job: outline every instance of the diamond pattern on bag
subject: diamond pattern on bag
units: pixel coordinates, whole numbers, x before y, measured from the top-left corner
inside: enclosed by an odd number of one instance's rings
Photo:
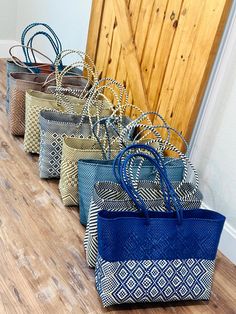
[[[180,260],[181,259],[167,261],[165,260],[131,260],[116,262],[109,262],[102,259],[101,256],[98,256],[95,273],[96,277],[96,286],[104,306],[108,306],[114,304],[124,303],[149,302],[161,302],[181,300],[192,300],[209,299],[211,289],[215,260],[194,259]]]

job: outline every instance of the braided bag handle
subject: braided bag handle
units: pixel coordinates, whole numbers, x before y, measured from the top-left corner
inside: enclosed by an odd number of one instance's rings
[[[60,53],[60,51],[55,42],[53,38],[47,33],[43,31],[38,31],[30,37],[28,41],[25,45],[31,48],[33,48],[33,45],[35,38],[41,35],[42,35],[48,39],[55,53],[55,56]],[[26,49],[25,53],[27,54],[27,59],[30,60],[31,60],[30,54],[32,55],[33,61],[34,63],[38,63],[37,62],[34,51],[29,49]],[[62,67],[62,64],[61,65]]]
[[[47,37],[49,40],[51,44],[53,40],[53,44],[52,46],[56,55],[62,51],[62,46],[61,42],[59,38],[55,32],[49,25],[45,23],[35,22],[36,23],[32,23],[25,27],[25,28],[22,33],[21,38],[21,43],[23,47],[23,50],[26,60],[27,63],[33,63],[27,50],[25,42],[27,33],[34,28],[38,27],[42,27],[46,29],[45,30],[43,33],[43,35]],[[35,60],[34,52],[32,55],[34,59]],[[31,39],[34,35],[28,40],[32,40]],[[36,32],[39,33],[41,32]]]
[[[188,192],[188,197],[184,197],[180,199],[184,201],[187,200],[189,196],[193,196],[196,193],[199,186],[199,177],[197,171],[187,155],[183,153],[172,144],[171,143],[167,143],[166,148],[165,146],[165,151],[170,151],[174,152],[179,155],[179,157],[183,163],[184,169],[183,178],[182,180],[175,189],[176,192],[180,192],[181,188],[183,187],[184,183],[188,182],[187,180],[189,172],[189,168],[190,168],[193,174],[192,180],[193,180],[194,189],[190,192]],[[150,145],[156,142],[158,142],[159,144],[160,140],[158,139],[152,139],[145,144]],[[166,144],[163,140],[161,142]],[[166,167],[167,163],[165,163]]]
[[[34,48],[32,48],[28,46],[17,45],[13,45],[9,50],[9,54],[13,62],[17,65],[23,68],[27,68],[31,73],[33,73],[37,72],[37,69],[44,69],[44,68],[49,66],[49,65],[53,66],[53,61],[46,55],[40,51]],[[50,62],[47,64],[32,65],[22,62],[19,58],[14,55],[13,54],[13,49],[18,48],[20,47],[22,48],[26,48],[35,52]]]
[[[75,65],[78,61],[79,63],[81,62],[88,65],[86,66],[91,69],[89,71],[92,75],[96,83],[98,80],[98,72],[94,63],[92,59],[89,55],[82,51],[78,50],[67,49],[62,51],[57,55],[55,62],[56,76],[59,75],[59,64],[62,62],[63,58],[64,58],[70,55],[74,55],[78,58],[74,63]],[[66,73],[68,72],[67,67],[66,67],[63,69],[65,72],[62,71],[62,76]],[[77,67],[72,63],[70,66],[74,68]]]
[[[91,91],[90,96],[88,100],[90,103],[89,108],[95,104],[97,99],[100,97],[104,98],[106,101],[110,102],[110,100],[105,96],[104,91],[108,90],[112,93],[115,100],[115,104],[113,104],[112,113],[110,117],[111,121],[112,121],[111,125],[116,132],[118,136],[114,139],[112,144],[114,144],[114,141],[117,141],[121,134],[123,129],[122,119],[125,115],[126,109],[130,108],[137,111],[139,115],[143,115],[144,113],[139,107],[132,104],[128,103],[128,93],[126,89],[122,84],[111,78],[103,78],[96,83]],[[122,149],[125,141],[124,139],[120,141],[120,148]],[[114,118],[119,116],[119,120],[116,119],[116,127],[114,124]],[[150,124],[152,123],[150,119],[146,117]],[[107,122],[109,125],[109,120]],[[115,92],[114,87],[116,90]]]
[[[183,217],[183,208],[180,201],[179,197],[177,194],[168,178],[166,170],[163,164],[162,158],[157,152],[153,152],[153,157],[147,154],[141,152],[139,153],[134,153],[127,156],[123,162],[119,164],[118,168],[119,176],[119,180],[123,189],[126,191],[133,201],[137,208],[141,210],[147,219],[147,223],[149,223],[149,216],[148,209],[143,198],[141,197],[139,193],[130,180],[128,175],[127,170],[130,166],[130,161],[134,158],[142,158],[148,160],[155,168],[159,174],[160,180],[160,184],[162,193],[164,200],[165,206],[168,211],[172,211],[171,203],[173,204],[175,211],[176,209],[177,219],[178,223],[181,224]],[[149,152],[149,148],[145,148],[146,145],[140,145]],[[133,145],[134,150],[136,145]]]
[[[56,93],[59,101],[63,101],[64,96],[65,92],[66,92],[76,97],[84,99],[87,95],[90,85],[98,81],[98,73],[94,64],[93,60],[85,53],[78,50],[74,50],[68,49],[62,51],[57,57],[55,61],[56,88]],[[66,74],[78,75],[71,70],[75,69],[79,67],[83,67],[81,68],[86,69],[87,75],[86,80],[87,78],[87,83],[84,89],[81,92],[81,89],[77,90],[68,88],[67,90],[63,89],[63,79]],[[60,72],[60,67],[59,69],[60,64],[65,57],[69,55],[74,55],[78,58],[75,62],[67,66]],[[86,78],[82,75],[80,75],[79,78]]]
[[[79,99],[83,100],[87,97],[89,89],[89,88],[93,82],[93,75],[90,71],[91,71],[91,67],[87,64],[82,62],[78,62],[71,66],[67,66],[60,74],[55,76],[56,82],[56,86],[54,90],[53,89],[53,94],[56,96],[57,102],[61,104],[66,108],[68,112],[75,113],[74,108],[70,101],[69,96],[68,98],[67,94],[77,97]],[[83,78],[86,79],[86,85],[79,89],[74,88],[66,87],[63,86],[63,79],[67,73],[71,73],[72,68],[77,68],[77,66],[81,66],[81,65],[86,69],[88,73],[91,73],[91,77],[89,78],[85,78],[84,76],[76,74],[77,73],[72,73],[74,78],[78,78],[79,79]],[[53,88],[48,88],[51,89]]]
[[[116,81],[112,79],[106,78],[107,79],[102,79],[94,83],[92,87],[88,92],[86,96],[87,96],[82,113],[82,118],[80,124],[80,126],[83,122],[84,117],[88,117],[90,121],[91,128],[92,134],[94,129],[93,127],[93,123],[91,117],[91,111],[92,107],[97,109],[97,121],[101,120],[100,114],[102,110],[104,107],[104,100],[112,112],[110,116],[113,117],[114,115],[113,108],[114,110],[113,105],[107,97],[103,93],[105,89],[107,89],[111,91],[115,99],[118,106],[120,107],[120,103],[124,92],[124,94],[126,93],[125,88],[121,84]],[[99,134],[100,126],[98,122],[97,125],[97,134]],[[103,83],[105,83],[104,85],[100,86],[99,85]],[[114,89],[116,88],[117,90]]]

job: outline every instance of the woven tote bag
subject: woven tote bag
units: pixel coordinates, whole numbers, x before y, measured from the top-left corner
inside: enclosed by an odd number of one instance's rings
[[[39,154],[40,148],[40,135],[39,118],[41,110],[53,110],[63,112],[67,112],[67,108],[64,108],[63,105],[57,103],[56,95],[48,94],[44,92],[30,90],[26,92],[25,103],[25,127],[24,144],[24,148],[25,152],[35,153]],[[85,101],[72,96],[67,96],[70,101],[72,107],[71,111],[81,115],[83,107]]]
[[[59,112],[47,111],[41,111],[39,116],[40,134],[40,143],[39,166],[39,173],[41,178],[60,178],[60,170],[62,150],[62,144],[64,136],[71,137],[78,137],[82,139],[91,138],[93,134],[91,130],[90,122],[89,117]],[[107,116],[111,113],[110,104],[105,104],[101,113],[102,115]],[[97,114],[95,109],[91,111],[92,118],[92,122],[95,122],[97,120],[92,116]],[[80,100],[82,107],[84,101]],[[81,125],[81,121],[83,122]]]
[[[25,127],[24,146],[24,150],[27,152],[35,153],[39,154],[40,146],[40,138],[39,119],[39,115],[41,110],[48,110],[53,109],[59,111],[80,114],[82,113],[85,101],[81,98],[77,98],[69,95],[66,96],[64,95],[60,97],[60,103],[57,96],[58,95],[47,95],[46,93],[40,92],[29,91],[26,92],[25,111]],[[86,87],[87,81],[84,77],[80,76],[70,77],[70,82],[76,86],[77,92],[81,91],[82,94]],[[66,72],[62,78],[62,83],[64,77],[64,83],[69,78],[65,78]],[[72,68],[69,66],[63,68],[65,71],[68,67]],[[65,87],[64,91],[68,90]]]
[[[168,178],[160,156],[152,157],[148,155],[137,153],[140,157],[148,159],[157,168],[162,183],[161,187],[165,205],[165,212],[150,211],[142,195],[132,184],[125,171],[132,156],[127,157],[121,167],[120,175],[123,189],[127,192],[132,199],[136,207],[136,212],[126,211],[122,212],[102,210],[98,213],[98,254],[95,271],[96,287],[102,302],[105,307],[115,304],[146,302],[164,302],[184,300],[208,300],[210,296],[217,250],[225,219],[223,215],[216,212],[203,209],[184,210]]]
[[[23,31],[21,37],[21,45],[15,45],[9,49],[9,53],[12,59],[7,61],[7,81],[6,104],[6,112],[9,113],[9,95],[10,81],[9,77],[10,73],[16,72],[36,73],[50,73],[54,71],[54,67],[53,62],[50,58],[43,53],[33,48],[33,44],[36,38],[42,37],[46,38],[49,42],[56,56],[60,53],[62,49],[62,45],[59,38],[51,27],[45,23],[32,23],[27,26]],[[12,50],[17,47],[22,49],[25,58],[25,62],[22,61],[14,55]],[[38,63],[36,60],[36,56],[39,56],[47,61],[49,63]],[[30,31],[31,35],[28,39],[26,39],[28,31]],[[32,34],[34,28],[35,32]],[[37,27],[39,28],[36,32]]]
[[[97,241],[97,216],[100,210],[123,211],[129,211],[137,210],[131,198],[124,191],[118,183],[106,181],[107,182],[99,182],[95,183],[93,194],[90,206],[84,242],[84,246],[86,254],[86,259],[89,266],[94,268],[96,261],[98,244]],[[157,210],[161,211],[165,210],[165,203],[164,203],[159,181],[158,173],[155,171],[155,167],[148,167],[148,163],[141,164],[141,173],[138,169],[137,159],[136,164],[132,163],[130,167],[132,173],[129,173],[133,183],[136,184],[138,191],[143,197],[145,202],[151,210]],[[196,187],[198,184],[197,174],[193,166],[190,162],[187,157],[182,157],[189,163],[193,171],[195,177],[195,184],[183,181],[181,182],[172,182],[177,194],[184,209],[190,209],[199,208],[203,199],[201,192]],[[121,152],[116,158],[122,160],[122,156],[120,154],[128,153],[128,157],[134,146],[136,150],[144,146],[132,145]],[[153,151],[152,148],[148,147],[148,152]],[[138,172],[138,182],[135,177]],[[166,166],[166,172],[168,177],[168,170]],[[116,180],[120,182],[116,175],[115,176]],[[145,151],[147,150],[147,145],[145,145]],[[148,174],[151,178],[151,180],[148,179]],[[150,173],[150,168],[153,171]],[[158,180],[153,180],[157,177]]]
[[[78,191],[78,159],[103,159],[104,157],[101,148],[96,139],[84,139],[68,137],[64,137],[62,149],[61,168],[59,187],[62,199],[64,205],[69,206],[76,206],[79,204]],[[119,147],[111,147],[111,155],[112,157],[116,156],[119,151]]]
[[[44,74],[20,73],[10,73],[10,99],[9,124],[10,130],[13,135],[17,135],[22,136],[24,135],[25,125],[25,94],[28,89],[41,91],[44,90],[43,85],[48,75]]]
[[[10,73],[16,72],[29,73],[30,73],[30,70],[27,68],[23,68],[16,64],[11,60],[7,60],[6,65],[7,85],[6,83],[6,112],[8,115],[9,111],[10,93]]]
[[[51,85],[55,84],[53,79],[48,81],[48,75],[44,74],[20,73],[10,73],[10,99],[9,124],[10,130],[13,135],[23,136],[25,129],[25,95],[27,90],[31,90],[44,91]],[[68,76],[64,78],[64,84],[69,86],[75,83],[77,84],[77,80],[73,77]]]
[[[78,178],[78,185],[80,197],[79,201],[80,215],[80,220],[81,224],[85,225],[87,224],[88,214],[91,198],[92,197],[94,184],[99,181],[106,181],[117,182],[113,172],[113,160],[94,160],[78,160],[78,170],[80,174]],[[177,159],[166,157],[165,160],[166,165],[169,179],[172,181],[182,181],[183,177],[183,172],[184,168],[183,163],[181,159]],[[135,123],[135,120],[129,123],[127,123],[123,130],[123,135],[128,133],[128,137],[131,141],[131,139],[135,133],[135,127],[140,130],[140,118],[138,118]],[[145,167],[145,165],[142,166],[142,173],[140,179],[154,180],[155,176],[155,171],[153,170],[153,166],[148,163]],[[125,143],[126,142],[126,138],[122,135],[122,142]],[[163,125],[167,128],[174,130],[167,125]],[[158,115],[162,120],[164,123],[164,119],[159,115]],[[139,136],[139,141],[144,139]],[[181,137],[181,138],[185,143],[187,145],[186,141]],[[133,133],[129,132],[133,129]],[[135,165],[135,169],[137,168]]]
[[[93,194],[93,189],[96,182],[100,181],[104,181],[117,182],[113,172],[113,160],[94,160],[90,159],[84,160],[83,159],[78,161],[78,171],[80,175],[78,177],[78,189],[80,197],[79,199],[80,217],[80,223],[86,226],[88,218],[88,214],[90,206],[91,199]],[[172,181],[181,181],[183,178],[183,163],[180,159],[176,162],[169,158],[166,158],[167,165],[166,166],[168,174],[168,178]],[[143,180],[154,180],[156,174],[153,168],[150,164],[142,165],[142,171],[140,179]],[[136,173],[135,168],[133,173]]]

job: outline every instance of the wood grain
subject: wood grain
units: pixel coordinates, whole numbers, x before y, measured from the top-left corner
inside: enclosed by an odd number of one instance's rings
[[[24,313],[31,314],[60,313],[93,314],[108,313],[119,314],[123,313],[138,314],[162,314],[166,313],[175,314],[188,314],[205,313],[220,314],[224,313],[231,314],[236,313],[236,267],[219,252],[214,279],[212,296],[210,302],[189,302],[115,306],[108,309],[103,308],[95,288],[94,279],[94,271],[87,266],[85,260],[83,246],[84,228],[80,225],[78,210],[65,208],[62,204],[58,189],[58,180],[40,180],[38,174],[38,157],[24,153],[22,139],[13,137],[9,134],[5,108],[5,61],[0,59],[0,91],[1,95],[0,118],[0,197],[1,203],[0,226],[0,314],[15,314]]]
[[[171,125],[179,130],[189,141],[194,126],[208,79],[217,51],[231,5],[233,0],[205,0],[201,1],[189,0],[104,0],[104,8],[100,5],[101,11],[91,15],[90,25],[94,25],[96,16],[99,16],[101,32],[98,36],[98,43],[94,43],[94,35],[89,33],[87,53],[96,56],[96,64],[103,75],[108,75],[118,80],[127,87],[130,101],[144,110],[158,110]],[[97,9],[99,0],[92,0]],[[128,111],[131,116],[135,117],[132,111]],[[174,143],[178,145],[177,140],[173,139]],[[104,38],[104,27],[106,30]]]
[[[119,24],[120,39],[122,43],[122,47],[128,76],[134,100],[135,103],[139,103],[140,109],[149,110],[149,106],[145,88],[144,87],[143,81],[138,60],[136,48],[134,43],[134,39],[130,21],[128,8],[125,0],[113,0],[118,26]]]

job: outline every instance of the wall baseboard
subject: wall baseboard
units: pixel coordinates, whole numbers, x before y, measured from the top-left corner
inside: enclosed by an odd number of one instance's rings
[[[236,245],[236,229],[231,226],[226,219],[222,233],[219,246],[219,250],[233,263],[236,265],[236,249],[235,251]],[[203,202],[201,207],[204,208],[211,210],[213,210],[212,209],[208,207],[206,203]]]
[[[226,221],[224,227],[221,237],[219,248],[219,249],[230,261],[236,265],[236,249],[235,251],[236,245],[236,229],[234,228]]]

